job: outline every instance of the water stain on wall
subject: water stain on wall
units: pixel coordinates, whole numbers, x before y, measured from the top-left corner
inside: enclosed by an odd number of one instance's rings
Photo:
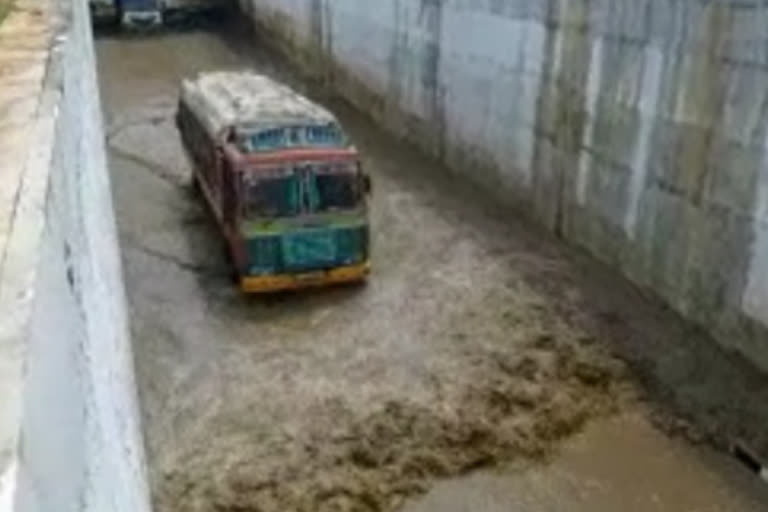
[[[564,206],[567,186],[576,180],[570,170],[576,168],[570,164],[578,161],[585,124],[587,107],[585,93],[591,58],[589,19],[589,0],[579,0],[562,3],[557,0],[549,0],[547,7],[547,30],[542,87],[538,98],[536,124],[537,141],[532,166],[534,170],[533,184],[537,217],[559,235],[563,234]]]
[[[702,19],[695,28],[693,36],[694,44],[701,41],[701,46],[696,45],[684,60],[685,74],[683,82],[677,89],[679,95],[677,108],[686,126],[682,130],[679,151],[677,174],[671,182],[671,187],[680,189],[696,206],[701,204],[711,173],[709,158],[715,133],[722,118],[722,113],[725,81],[729,78],[723,72],[722,61],[718,59],[718,53],[730,31],[726,6],[717,2],[711,2],[702,14]]]
[[[409,32],[406,25],[406,14],[401,0],[393,0],[394,33],[392,46],[389,52],[388,65],[388,81],[387,86],[388,106],[388,110],[393,110],[393,106],[399,108],[402,97],[403,89],[401,80],[405,69],[404,57],[409,45]]]
[[[333,72],[334,68],[333,61],[334,57],[333,48],[333,36],[332,13],[330,3],[326,0],[310,0],[310,42],[320,60],[318,64],[320,77],[326,86],[330,86],[333,82]]]
[[[443,157],[445,153],[445,136],[446,124],[444,104],[445,90],[440,80],[443,18],[443,0],[420,0],[419,15],[419,22],[425,29],[427,33],[427,39],[422,50],[421,75],[421,84],[424,104],[426,108],[428,121],[432,128],[433,137],[430,143],[434,153],[439,157]]]

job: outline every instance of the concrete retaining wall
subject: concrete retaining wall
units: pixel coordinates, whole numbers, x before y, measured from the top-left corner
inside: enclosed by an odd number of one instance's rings
[[[725,346],[737,349],[768,371],[768,129],[768,6],[763,2],[683,0],[377,0],[240,0],[242,9],[295,59],[393,132],[409,138],[510,205],[617,268],[637,284],[650,289],[688,319],[710,330]]]
[[[17,122],[9,130],[17,144],[14,160],[5,160],[18,167],[17,175],[3,174],[3,190],[15,190],[7,238],[0,238],[3,256],[0,266],[0,358],[15,380],[2,382],[3,415],[7,421],[4,436],[0,436],[0,475],[0,510],[26,512],[149,512],[149,501],[124,294],[108,173],[87,1],[44,2],[18,0],[14,16],[24,13],[29,18],[18,26],[22,32],[32,31],[39,36],[35,46],[24,44],[18,35],[5,47],[0,26],[0,57],[13,54],[19,57],[18,66],[5,68],[17,73],[13,82],[22,98],[13,108],[0,111]]]

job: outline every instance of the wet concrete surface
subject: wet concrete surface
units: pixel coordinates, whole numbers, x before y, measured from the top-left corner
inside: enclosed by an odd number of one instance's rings
[[[768,494],[752,481],[754,477],[725,457],[659,432],[650,422],[677,426],[695,438],[734,428],[728,421],[763,418],[758,389],[766,389],[763,378],[717,351],[688,352],[697,342],[680,324],[584,260],[485,204],[477,195],[402,144],[392,140],[345,106],[330,102],[361,149],[373,177],[374,273],[369,285],[263,298],[242,296],[230,285],[223,245],[209,216],[189,185],[190,170],[172,120],[181,78],[208,69],[254,67],[302,87],[269,52],[241,43],[227,32],[194,31],[140,38],[102,37],[97,44],[116,205],[132,318],[140,393],[157,511],[382,510],[520,510],[755,511],[764,509]],[[689,416],[695,427],[656,412],[656,401]],[[497,473],[467,475],[474,470],[493,467]]]
[[[765,508],[759,482],[744,480],[736,463],[722,460],[711,452],[691,449],[687,446],[669,439],[649,425],[641,415],[633,414],[595,423],[565,445],[554,464],[520,465],[506,468],[503,472],[481,472],[466,478],[439,483],[425,498],[406,507],[404,512],[466,512],[473,511],[496,512],[509,511],[576,512],[611,511],[636,512],[707,512],[761,510]]]

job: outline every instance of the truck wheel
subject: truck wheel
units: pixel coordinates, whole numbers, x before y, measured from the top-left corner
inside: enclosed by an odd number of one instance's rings
[[[231,253],[229,247],[225,241],[221,246],[221,250],[222,258],[224,263],[227,267],[227,271],[228,279],[234,284],[239,285],[240,281],[240,274],[235,263]]]
[[[200,196],[202,195],[201,186],[197,174],[193,174],[191,180],[190,187],[192,191],[196,196]]]

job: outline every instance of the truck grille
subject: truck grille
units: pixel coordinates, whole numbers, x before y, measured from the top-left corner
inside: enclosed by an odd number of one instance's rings
[[[258,275],[281,273],[294,273],[334,268],[340,266],[358,264],[366,258],[368,250],[368,231],[366,227],[356,227],[352,228],[333,228],[299,231],[250,239],[247,243],[251,274]]]
[[[337,244],[332,230],[319,230],[285,234],[282,239],[283,261],[287,270],[292,272],[296,271],[311,270],[334,266],[337,261]]]

